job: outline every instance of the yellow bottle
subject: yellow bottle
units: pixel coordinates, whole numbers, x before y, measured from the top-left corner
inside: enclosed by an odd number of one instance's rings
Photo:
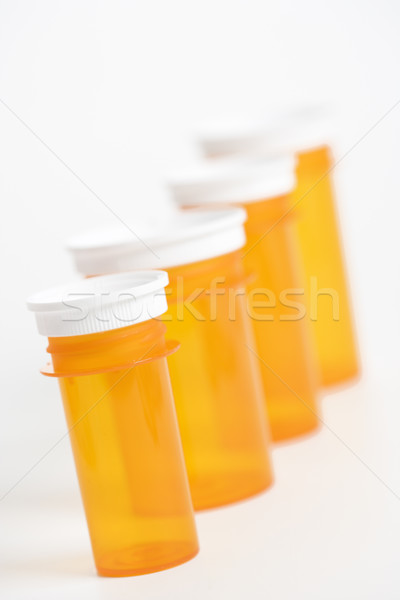
[[[181,350],[168,358],[178,419],[194,508],[198,510],[224,505],[249,497],[266,489],[273,482],[268,450],[268,436],[262,385],[258,361],[249,348],[255,346],[250,319],[247,313],[244,289],[246,279],[241,254],[245,241],[244,221],[245,213],[240,208],[177,213],[157,220],[135,220],[136,232],[140,239],[125,231],[107,231],[83,235],[69,243],[77,268],[85,277],[123,270],[161,266],[168,271],[170,282],[167,292],[169,309],[164,319],[170,338],[180,340]]]
[[[327,386],[355,378],[359,374],[358,354],[350,302],[337,213],[333,194],[331,178],[329,172],[333,165],[330,148],[326,145],[318,148],[299,152],[297,170],[298,182],[293,198],[294,211],[298,212],[297,227],[299,237],[303,264],[309,287],[309,311],[319,357],[322,384]]]
[[[28,308],[35,312],[39,332],[49,338],[48,351],[53,362],[41,372],[58,378],[97,570],[99,574],[107,576],[137,575],[161,570],[183,563],[197,554],[198,544],[189,489],[175,412],[166,357],[177,348],[176,344],[165,340],[165,326],[156,318],[167,309],[164,287],[169,282],[165,272],[148,271],[127,276],[108,276],[80,282],[38,294],[29,299]]]
[[[290,214],[291,194],[295,185],[295,162],[293,158],[272,161],[266,168],[264,161],[214,161],[170,176],[169,186],[178,205],[186,208],[201,205],[233,203],[246,208],[248,217],[246,224],[247,243],[241,255],[242,262],[249,275],[250,304],[249,311],[252,318],[257,346],[253,348],[261,367],[266,401],[273,440],[277,441],[291,438],[312,431],[318,426],[317,387],[318,370],[313,352],[312,337],[308,321],[304,318],[306,310],[304,284],[298,258],[298,242],[293,218]],[[301,303],[300,312],[296,308],[296,301]]]
[[[332,171],[334,164],[328,142],[332,132],[326,113],[322,107],[307,106],[300,109],[270,114],[268,120],[236,120],[211,126],[200,135],[199,143],[207,156],[258,156],[266,159],[288,153],[295,154],[298,160],[297,169],[297,185],[292,198],[292,209],[296,214],[295,225],[299,238],[301,263],[305,275],[307,307],[307,313],[313,333],[320,370],[320,383],[325,386],[335,385],[354,378],[359,374],[359,360],[343,251],[336,205],[332,187]]]

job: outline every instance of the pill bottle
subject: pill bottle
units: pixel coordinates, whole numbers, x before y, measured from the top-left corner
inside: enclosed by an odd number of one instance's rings
[[[39,333],[47,337],[51,361],[43,370],[44,375],[58,378],[97,571],[103,576],[121,576],[136,575],[158,571],[183,563],[197,554],[198,544],[192,506],[168,371],[167,356],[177,348],[177,344],[165,339],[165,326],[157,317],[168,309],[164,290],[169,281],[166,272],[144,271],[139,273],[121,274],[80,281],[34,295],[28,301],[28,308],[35,313]]]
[[[308,105],[289,110],[276,111],[261,119],[244,119],[239,117],[204,126],[197,138],[206,156],[256,156],[269,158],[292,152],[297,156],[297,183],[292,196],[292,211],[298,214],[295,223],[299,239],[300,257],[305,275],[308,316],[314,336],[320,368],[321,382],[324,386],[336,385],[356,378],[359,373],[359,355],[353,318],[339,218],[334,194],[332,177],[335,164],[332,153],[331,141],[334,137],[333,119],[326,107],[319,105]]]
[[[247,243],[241,254],[241,260],[249,276],[248,311],[252,319],[257,346],[254,350],[261,369],[272,436],[273,441],[286,440],[309,432],[317,428],[319,422],[317,400],[318,367],[314,356],[312,333],[306,317],[306,306],[303,274],[298,258],[299,247],[293,217],[290,213],[291,194],[295,186],[295,160],[292,155],[269,161],[248,159],[208,161],[169,174],[167,181],[171,194],[178,205],[185,208],[209,205],[219,206],[233,204],[245,208],[248,216],[246,224]]]
[[[180,350],[168,360],[182,442],[194,507],[198,510],[220,506],[249,497],[266,489],[273,482],[268,450],[268,435],[259,362],[250,349],[255,346],[250,318],[247,313],[245,288],[246,280],[241,254],[245,241],[244,223],[246,215],[242,209],[226,208],[221,210],[178,211],[159,218],[155,216],[148,220],[135,219],[135,236],[128,230],[108,230],[84,234],[68,242],[77,270],[87,276],[158,267],[167,270],[170,282],[167,292],[169,311],[162,317],[170,338],[178,340],[181,346]]]

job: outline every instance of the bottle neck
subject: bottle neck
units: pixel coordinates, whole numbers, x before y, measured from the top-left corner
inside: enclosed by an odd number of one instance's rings
[[[246,208],[248,216],[245,226],[248,239],[255,235],[262,235],[268,233],[268,227],[277,226],[289,219],[293,218],[293,212],[291,209],[291,194],[280,195],[280,196],[246,204]]]
[[[188,297],[196,290],[203,290],[203,294],[207,293],[215,287],[216,279],[218,279],[219,289],[224,288],[233,288],[241,286],[245,283],[246,278],[241,257],[242,248],[225,255],[202,261],[168,269],[169,281],[169,285],[166,289],[167,300],[169,305],[185,300]]]
[[[326,172],[332,166],[332,155],[330,147],[326,145],[318,148],[300,152],[297,155],[298,160],[297,169],[297,174],[305,170],[312,172],[313,170]]]
[[[109,331],[81,336],[49,338],[47,351],[51,354],[52,362],[52,372],[45,370],[44,374],[59,376],[83,375],[98,373],[126,368],[164,356],[176,349],[176,344],[166,342],[165,337],[166,326],[159,320],[154,319],[142,323]]]

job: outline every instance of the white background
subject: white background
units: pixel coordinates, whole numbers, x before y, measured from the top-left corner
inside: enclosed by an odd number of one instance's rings
[[[400,105],[379,121],[400,100],[399,59],[399,6],[396,1],[224,0],[155,0],[123,2],[1,0],[0,7],[0,64],[1,334],[1,494],[5,494],[30,468],[35,467],[0,503],[1,596],[8,599],[184,599],[259,598],[308,600],[400,598],[400,474],[399,293],[400,217],[399,150]],[[135,211],[161,208],[162,199],[156,178],[161,169],[193,155],[189,135],[196,121],[228,111],[262,111],[273,105],[320,98],[330,100],[338,110],[337,159],[355,145],[336,169],[335,176],[363,360],[363,381],[322,399],[324,425],[317,436],[273,450],[277,484],[267,493],[246,503],[198,515],[201,554],[188,564],[159,574],[111,581],[96,576],[67,437],[35,465],[67,431],[56,382],[38,375],[44,359],[45,342],[36,332],[33,316],[24,309],[27,294],[74,277],[72,265],[62,245],[66,237],[91,225],[115,224],[115,217],[35,136],[44,141],[113,211],[134,228]]]

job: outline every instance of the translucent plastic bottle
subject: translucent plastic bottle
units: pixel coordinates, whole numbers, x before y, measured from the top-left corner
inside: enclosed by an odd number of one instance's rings
[[[194,507],[202,509],[224,505],[259,493],[271,484],[272,476],[268,452],[268,438],[262,385],[258,361],[249,348],[254,346],[251,323],[247,313],[244,288],[246,281],[240,250],[245,242],[244,226],[245,212],[239,209],[179,212],[161,220],[135,221],[137,237],[123,231],[106,231],[84,235],[69,242],[78,270],[86,276],[131,269],[159,266],[168,270],[170,285],[167,291],[169,310],[163,319],[171,337],[180,341],[180,352],[169,357],[169,365],[182,441]]]
[[[317,346],[323,384],[327,386],[340,383],[356,377],[359,372],[359,360],[346,276],[346,272],[337,213],[334,198],[330,173],[333,163],[330,147],[324,146],[299,151],[297,170],[298,182],[293,199],[294,211],[299,213],[297,227],[301,248],[304,269],[309,283],[309,311]]]
[[[127,576],[162,570],[183,563],[197,554],[198,544],[189,489],[175,412],[166,357],[177,348],[176,343],[165,341],[165,326],[156,318],[167,309],[164,287],[169,282],[165,272],[148,272],[102,277],[39,293],[28,300],[28,308],[35,312],[39,332],[48,337],[48,349],[52,362],[43,370],[44,374],[58,378],[97,570],[99,574],[107,576]]]
[[[273,440],[277,441],[294,437],[314,430],[319,424],[316,396],[318,370],[313,352],[312,337],[308,321],[304,318],[306,313],[304,283],[298,257],[298,242],[292,216],[290,212],[292,191],[295,185],[295,162],[292,157],[271,162],[267,168],[263,161],[219,161],[171,175],[169,184],[175,199],[180,206],[185,207],[214,204],[235,203],[246,208],[248,216],[246,224],[247,243],[241,254],[241,259],[249,275],[249,313],[252,319],[257,345],[253,350],[260,364]]]
[[[321,383],[327,386],[340,383],[356,377],[359,371],[359,359],[350,301],[338,216],[332,186],[332,171],[334,164],[329,143],[333,131],[323,107],[308,106],[300,109],[271,114],[268,120],[252,120],[247,122],[233,119],[228,123],[220,123],[204,129],[199,140],[206,156],[277,156],[285,152],[295,153],[298,159],[297,170],[297,184],[292,197],[292,209],[297,215],[295,222],[300,244],[300,256],[307,286],[308,315],[315,340],[320,368]]]

